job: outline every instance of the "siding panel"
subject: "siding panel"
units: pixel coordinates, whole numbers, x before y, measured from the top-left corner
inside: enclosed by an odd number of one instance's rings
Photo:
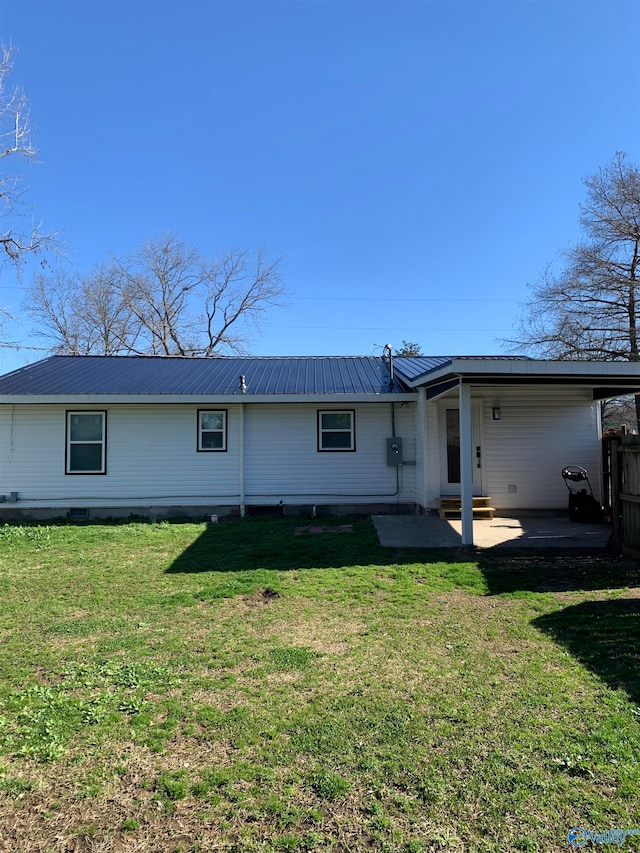
[[[107,475],[64,475],[65,407],[50,405],[0,406],[0,494],[20,493],[18,508],[84,506],[103,507],[110,506],[237,505],[240,500],[240,406],[228,406],[228,448],[227,452],[197,452],[197,406],[127,405],[107,407]],[[415,499],[415,466],[404,466],[400,473],[400,493],[396,495],[396,469],[386,466],[386,437],[391,434],[390,403],[344,406],[356,410],[356,453],[317,453],[317,406],[309,404],[245,404],[244,465],[246,503],[311,503],[325,499],[333,502],[356,503],[386,499],[412,503]],[[415,460],[415,404],[396,404],[397,433],[403,437],[405,458]],[[85,406],[77,409],[106,408]]]
[[[562,468],[570,464],[582,466],[588,470],[594,493],[599,500],[600,492],[600,466],[599,420],[596,407],[592,404],[589,392],[558,390],[506,394],[495,402],[494,398],[484,407],[484,457],[486,490],[497,508],[502,509],[533,508],[538,509],[563,509],[567,507],[568,492],[561,475]],[[501,408],[501,420],[492,421],[492,408],[495,404]]]
[[[0,459],[0,493],[19,492],[21,506],[41,506],[71,503],[75,506],[144,505],[155,503],[159,505],[237,502],[239,492],[238,467],[237,414],[229,410],[229,451],[220,453],[197,453],[196,448],[196,407],[168,406],[130,406],[112,407],[107,410],[107,475],[64,475],[65,433],[65,408],[57,406],[16,406],[13,414],[4,414],[3,435],[14,435]]]
[[[332,406],[274,404],[247,406],[245,418],[245,443],[246,495],[248,503],[308,503],[315,499],[336,502],[359,503],[381,500],[415,501],[415,466],[403,466],[400,472],[400,490],[397,494],[396,469],[386,465],[386,438],[391,435],[391,404],[365,404],[343,408],[355,408],[356,452],[317,452],[317,409],[340,408]],[[396,406],[396,431],[403,439],[403,454],[405,459],[415,461],[415,404]]]

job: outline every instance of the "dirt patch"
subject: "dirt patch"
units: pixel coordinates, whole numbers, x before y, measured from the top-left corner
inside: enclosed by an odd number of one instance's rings
[[[253,594],[241,596],[241,600],[249,607],[259,605],[266,605],[280,598],[280,594],[276,590],[270,589],[263,589]]]
[[[302,620],[280,620],[263,629],[262,634],[264,638],[279,639],[288,645],[307,647],[324,655],[344,654],[349,646],[350,638],[360,636],[366,629],[366,623],[357,620],[329,619],[325,614],[320,613],[314,616],[308,615]]]
[[[353,533],[353,524],[347,524],[336,526],[318,525],[313,525],[296,527],[294,531],[294,536],[311,535],[317,535],[325,533]]]
[[[33,765],[28,776],[37,787],[16,797],[0,796],[1,851],[27,853],[124,853],[149,850],[171,853],[180,849],[188,850],[199,836],[202,825],[197,813],[201,804],[177,802],[169,813],[156,794],[156,781],[161,773],[183,771],[192,780],[197,779],[199,768],[229,766],[234,749],[226,742],[199,742],[193,738],[177,737],[166,752],[159,756],[142,747],[127,745],[113,762],[112,772],[104,765],[100,793],[85,798],[78,795],[78,781],[83,772],[82,761],[65,771],[58,767]],[[134,822],[136,831],[127,832],[126,820]]]

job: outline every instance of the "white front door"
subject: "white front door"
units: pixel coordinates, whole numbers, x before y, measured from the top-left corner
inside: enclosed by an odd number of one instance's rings
[[[440,495],[461,495],[460,466],[460,430],[459,407],[457,402],[442,401],[438,407],[439,452],[440,462]],[[473,484],[473,495],[482,495],[482,454],[480,420],[480,404],[472,402]]]

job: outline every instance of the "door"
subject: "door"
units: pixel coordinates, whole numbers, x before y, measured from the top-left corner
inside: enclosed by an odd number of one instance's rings
[[[460,430],[459,409],[458,405],[451,402],[442,402],[438,409],[440,464],[440,492],[441,496],[452,495],[460,495],[461,491],[460,466]],[[473,495],[482,495],[482,454],[480,420],[480,403],[472,403],[472,441],[473,463]]]

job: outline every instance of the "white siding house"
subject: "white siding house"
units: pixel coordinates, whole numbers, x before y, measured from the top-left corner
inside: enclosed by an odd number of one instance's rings
[[[244,404],[209,408],[227,413],[226,449],[221,452],[198,452],[198,412],[209,407],[192,405],[140,405],[78,406],[14,404],[0,407],[0,480],[6,510],[11,493],[17,493],[14,509],[59,509],[64,512],[72,508],[146,510],[154,507],[225,508],[255,505],[375,504],[416,502],[415,464],[399,468],[386,466],[386,437],[391,434],[389,404],[355,404],[352,408],[357,444],[354,452],[318,452],[317,422],[319,411],[343,411],[334,405],[323,410],[312,404]],[[106,421],[106,473],[69,473],[65,467],[65,425],[67,416],[76,413],[103,413]],[[396,431],[403,439],[405,451],[415,457],[415,402],[398,414]]]
[[[271,507],[287,512],[368,510],[431,511],[441,496],[458,495],[469,510],[472,495],[488,496],[498,512],[565,509],[568,495],[560,471],[569,464],[588,468],[595,491],[599,492],[600,448],[599,399],[640,390],[638,367],[630,364],[540,362],[528,359],[423,357],[388,359],[376,358],[243,358],[71,357],[55,356],[0,377],[0,517],[50,517],[84,510],[90,517],[134,513],[160,515],[252,512]]]

